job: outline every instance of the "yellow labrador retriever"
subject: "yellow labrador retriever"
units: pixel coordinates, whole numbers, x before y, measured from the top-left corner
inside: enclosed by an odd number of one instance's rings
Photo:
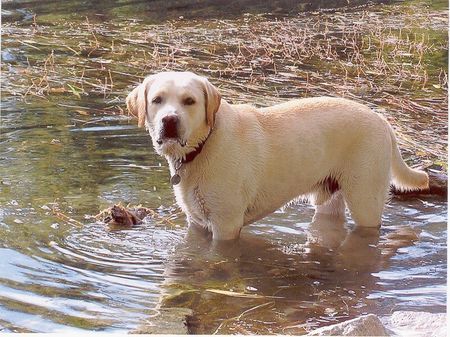
[[[148,77],[127,96],[127,106],[130,113],[138,117],[139,125],[148,128],[156,152],[167,159],[177,202],[186,214],[190,225],[199,225],[211,231],[214,240],[225,240],[238,238],[242,227],[266,216],[295,198],[306,197],[315,205],[317,213],[333,213],[344,217],[346,205],[357,226],[378,228],[391,181],[397,187],[404,189],[424,189],[428,187],[428,174],[409,168],[402,159],[393,130],[385,120],[365,106],[347,99],[324,97],[300,99],[265,108],[257,108],[251,105],[231,105],[226,102],[215,87],[206,79],[189,72],[164,72]]]

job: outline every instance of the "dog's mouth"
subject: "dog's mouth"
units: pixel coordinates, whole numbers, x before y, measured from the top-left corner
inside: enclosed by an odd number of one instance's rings
[[[169,146],[167,147],[173,146],[177,144],[181,146],[181,147],[185,147],[187,143],[186,141],[179,138],[167,137],[161,137],[157,139],[156,142],[160,147]]]
[[[156,139],[155,149],[157,153],[161,155],[166,156],[177,159],[178,158],[182,158],[187,150],[186,145],[187,142],[180,138],[169,138],[161,137]]]
[[[173,148],[177,145],[184,147],[186,146],[186,142],[181,135],[180,128],[180,123],[178,118],[175,114],[170,116],[163,117],[159,130],[158,135],[156,142],[160,148]]]

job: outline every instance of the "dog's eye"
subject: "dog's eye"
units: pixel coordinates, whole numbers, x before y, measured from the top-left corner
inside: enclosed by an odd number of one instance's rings
[[[152,99],[152,103],[156,104],[160,104],[162,102],[162,98],[159,96],[157,96]]]
[[[191,105],[195,104],[195,100],[193,98],[189,97],[187,98],[186,98],[183,100],[183,104],[186,105]]]

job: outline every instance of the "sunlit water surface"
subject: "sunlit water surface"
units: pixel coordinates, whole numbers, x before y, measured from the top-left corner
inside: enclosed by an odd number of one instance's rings
[[[365,313],[389,314],[393,310],[408,309],[441,312],[446,308],[446,203],[438,200],[414,199],[406,201],[393,201],[387,206],[380,239],[375,235],[346,234],[342,226],[327,218],[319,219],[310,226],[313,210],[305,205],[292,206],[246,228],[239,243],[229,247],[216,247],[206,238],[194,233],[186,238],[185,222],[174,205],[165,163],[153,153],[148,136],[122,117],[96,117],[79,116],[68,111],[25,109],[21,115],[14,112],[17,105],[9,100],[9,107],[3,110],[1,166],[2,173],[0,221],[1,254],[0,301],[0,324],[4,331],[28,331],[51,332],[78,329],[109,331],[128,331],[141,326],[154,312],[161,295],[179,288],[192,290],[187,298],[177,298],[169,305],[194,309],[193,331],[214,332],[223,319],[237,316],[249,308],[264,305],[252,314],[222,324],[221,333],[237,331],[243,327],[256,332],[300,333],[304,329]],[[119,201],[159,208],[160,215],[173,219],[174,225],[169,226],[150,220],[132,229],[114,231],[85,217]],[[387,242],[386,235],[405,228],[419,236],[393,254],[387,255],[378,241]],[[211,293],[207,288],[261,295],[256,298],[243,298]],[[60,217],[51,210],[56,208],[66,216],[78,219],[83,225]]]

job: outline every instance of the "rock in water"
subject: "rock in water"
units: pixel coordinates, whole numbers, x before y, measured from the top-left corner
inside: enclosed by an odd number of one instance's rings
[[[340,323],[320,328],[309,333],[307,336],[389,336],[389,334],[378,317],[372,313],[368,315],[362,316],[357,318]]]
[[[390,318],[386,319],[386,325],[395,335],[413,337],[443,337],[447,336],[446,317],[446,313],[411,312],[413,311],[395,311]]]
[[[125,207],[119,204],[113,206],[102,211],[94,217],[97,220],[103,222],[113,227],[122,227],[127,228],[132,227],[140,223],[146,216],[155,214],[155,212],[148,208],[142,207]]]
[[[192,316],[192,310],[185,308],[158,308],[158,314],[146,320],[146,323],[131,332],[133,334],[152,334],[161,335],[165,334],[170,335],[184,335],[189,334],[187,323],[187,317]]]

